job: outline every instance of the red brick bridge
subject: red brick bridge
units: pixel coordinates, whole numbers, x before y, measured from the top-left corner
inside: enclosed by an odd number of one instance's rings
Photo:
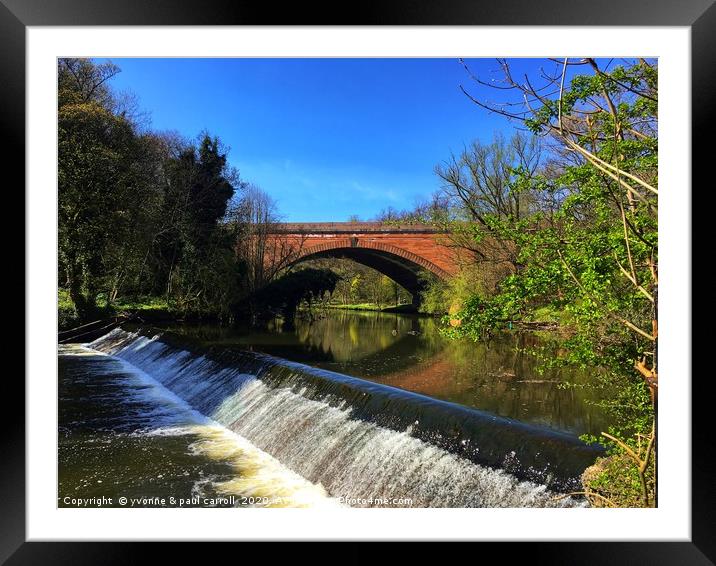
[[[425,274],[431,274],[443,280],[457,271],[456,259],[444,232],[426,224],[404,224],[373,222],[336,222],[332,223],[278,223],[271,226],[267,243],[274,255],[279,254],[286,258],[285,266],[312,259],[330,257],[350,259],[375,269],[391,278],[412,294],[415,301],[425,282]]]

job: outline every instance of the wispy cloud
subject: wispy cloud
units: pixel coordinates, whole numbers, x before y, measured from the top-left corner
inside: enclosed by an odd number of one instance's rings
[[[360,182],[354,180],[350,182],[350,187],[360,196],[373,202],[376,201],[382,201],[399,202],[401,198],[398,191],[391,189],[382,188],[371,185],[366,185]]]
[[[408,207],[415,201],[417,196],[423,197],[428,195],[435,187],[419,187],[420,183],[412,183],[394,180],[395,172],[365,169],[360,170],[329,167],[306,166],[290,158],[238,163],[242,178],[259,186],[275,199],[283,215],[288,219],[343,220],[354,214],[366,218],[374,216],[387,206]]]

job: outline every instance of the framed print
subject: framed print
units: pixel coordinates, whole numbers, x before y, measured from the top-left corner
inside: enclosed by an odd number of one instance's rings
[[[53,3],[1,0],[3,122],[9,141],[6,160],[26,188],[26,387],[10,392],[2,487],[3,559],[9,564],[113,561],[142,560],[141,541],[389,541],[520,542],[508,550],[537,563],[713,564],[713,473],[707,464],[709,379],[692,379],[691,247],[708,239],[691,237],[693,188],[709,162],[716,10],[710,1],[570,4],[513,2],[479,7],[460,1],[420,7],[404,1],[366,7],[350,21],[308,5],[280,11],[243,3]]]

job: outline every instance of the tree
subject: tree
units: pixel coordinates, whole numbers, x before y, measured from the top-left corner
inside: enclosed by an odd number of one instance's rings
[[[135,296],[142,293],[148,280],[153,274],[150,261],[153,245],[157,237],[157,231],[162,225],[161,214],[163,202],[163,179],[161,167],[162,149],[157,137],[151,134],[141,134],[135,139],[139,147],[133,165],[135,189],[132,195],[132,201],[123,215],[121,225],[117,225],[105,252],[105,294],[108,306],[112,304],[121,296]]]
[[[229,306],[240,294],[239,285],[243,282],[242,265],[236,258],[236,235],[224,221],[236,187],[244,187],[237,171],[229,167],[226,150],[219,139],[203,132],[195,143],[172,133],[155,133],[147,130],[134,96],[129,93],[115,93],[109,82],[120,71],[116,65],[84,59],[60,59],[58,63],[59,211],[59,285],[66,287],[81,321],[97,315],[122,295],[126,298],[148,292],[153,295],[163,295],[171,307],[184,313],[226,315],[230,312]]]
[[[281,272],[289,267],[302,248],[303,238],[296,241],[273,233],[272,229],[280,219],[276,203],[273,198],[255,184],[248,184],[241,189],[240,197],[231,210],[229,222],[235,227],[237,238],[237,252],[246,269],[246,289],[249,294],[254,293],[275,279]]]
[[[343,304],[373,303],[380,308],[388,304],[402,304],[410,302],[410,293],[393,280],[372,268],[347,258],[314,258],[300,264],[299,268],[308,267],[321,270],[330,270],[339,277],[332,296],[340,299]]]
[[[510,191],[552,193],[558,206],[551,218],[538,208],[531,222],[510,223],[493,211],[483,219],[502,238],[516,241],[522,268],[501,282],[499,295],[489,300],[477,296],[461,311],[459,333],[478,336],[509,321],[525,319],[536,306],[548,305],[569,312],[573,334],[567,343],[568,355],[554,363],[576,363],[589,367],[604,366],[607,373],[594,379],[612,389],[612,408],[623,413],[626,406],[634,410],[622,420],[623,426],[602,435],[627,453],[635,453],[643,435],[654,439],[653,421],[638,387],[646,385],[656,410],[657,388],[657,300],[658,276],[657,203],[658,118],[657,113],[657,63],[636,59],[612,68],[593,59],[554,60],[555,71],[517,81],[507,60],[499,60],[503,80],[496,85],[503,100],[494,103],[465,92],[480,107],[500,114],[553,141],[552,166],[536,177],[520,173],[510,184]],[[644,491],[644,505],[650,502],[642,459],[638,465]],[[472,76],[479,86],[494,86]]]
[[[526,100],[521,108],[509,110],[473,99],[479,105],[522,122],[535,133],[550,136],[559,142],[564,150],[573,153],[571,163],[565,163],[562,174],[550,182],[574,187],[574,193],[565,200],[561,209],[563,220],[554,243],[554,250],[565,273],[576,286],[581,296],[593,303],[600,314],[618,323],[648,343],[634,363],[635,368],[645,377],[654,396],[657,388],[656,353],[658,332],[656,302],[658,279],[657,216],[657,161],[658,157],[657,114],[657,66],[641,58],[608,71],[592,58],[574,61],[566,58],[559,63],[559,71],[552,75],[545,75],[542,85],[534,86],[528,78],[525,83],[515,82],[506,61],[501,61],[505,88],[518,92]],[[607,272],[616,275],[608,283],[619,281],[636,302],[627,310],[605,298],[614,295],[606,289],[593,288],[592,280]],[[599,229],[599,249],[589,250],[600,259],[602,272],[585,260],[583,242],[594,241],[595,228]],[[592,70],[592,74],[576,74],[566,83],[569,67],[586,67]],[[646,358],[651,358],[651,367],[647,367]]]
[[[118,71],[112,64],[96,66],[85,60],[62,60],[58,62],[59,89],[58,130],[58,169],[59,261],[70,295],[82,320],[91,316],[97,311],[97,297],[105,282],[108,249],[120,230],[126,228],[128,218],[138,203],[137,194],[139,176],[135,164],[141,153],[141,146],[132,125],[126,118],[113,114],[107,107],[112,100],[105,83]]]
[[[451,209],[449,199],[443,194],[436,192],[431,195],[427,200],[418,200],[415,204],[412,209],[398,210],[391,206],[384,209],[375,216],[374,220],[378,222],[393,223],[418,224],[437,224],[442,226],[454,218]]]
[[[197,151],[188,151],[182,157],[188,160],[188,165],[192,171],[188,199],[188,211],[194,234],[194,244],[198,250],[204,250],[212,236],[217,229],[218,222],[223,219],[227,211],[228,204],[234,195],[234,188],[230,178],[231,174],[227,169],[227,160],[226,153],[220,150],[218,138],[212,137],[205,133],[201,138]]]
[[[535,175],[540,164],[541,146],[538,137],[517,132],[507,142],[501,134],[496,134],[490,145],[475,140],[457,156],[452,155],[450,159],[441,165],[436,166],[435,172],[443,182],[443,191],[448,200],[464,212],[464,219],[478,223],[486,230],[491,230],[487,217],[518,221],[532,212],[535,204],[532,200],[534,194],[514,190],[514,180],[517,175],[530,178]]]
[[[237,172],[228,167],[226,153],[221,147],[217,138],[204,133],[200,137],[198,146],[191,145],[181,148],[178,156],[169,165],[169,178],[166,197],[167,211],[169,216],[168,229],[165,233],[165,245],[168,250],[167,297],[175,301],[182,312],[193,311],[198,313],[225,312],[228,316],[229,306],[226,288],[236,288],[232,281],[239,276],[234,247],[234,233],[223,224],[231,200],[235,192],[234,185],[242,186]]]
[[[113,92],[109,87],[109,81],[120,72],[119,67],[110,62],[98,64],[88,59],[72,58],[63,58],[58,60],[58,107],[92,102],[110,111],[117,102]]]
[[[542,164],[542,145],[537,136],[517,132],[508,141],[500,134],[496,134],[489,145],[475,140],[458,155],[435,167],[435,173],[442,181],[442,193],[454,212],[451,219],[443,225],[450,235],[450,246],[467,253],[469,261],[483,264],[483,269],[495,272],[490,279],[497,280],[520,268],[518,260],[519,250],[514,239],[507,237],[493,226],[493,220],[517,225],[543,207],[541,196],[536,190],[517,190],[517,180],[533,189],[532,182]]]

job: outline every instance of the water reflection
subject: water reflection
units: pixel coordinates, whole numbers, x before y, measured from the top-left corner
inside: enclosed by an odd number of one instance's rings
[[[235,345],[338,372],[382,383],[488,411],[500,415],[579,434],[589,432],[596,435],[610,424],[605,415],[589,402],[598,400],[593,390],[559,387],[563,382],[584,383],[588,376],[577,371],[551,370],[539,373],[537,359],[523,350],[537,346],[553,347],[548,341],[529,333],[514,333],[498,337],[487,343],[447,339],[440,334],[437,320],[429,317],[370,312],[328,311],[324,316],[313,320],[298,318],[291,329],[274,320],[264,329],[229,329],[212,326],[172,327],[176,331],[191,335],[205,344]]]

